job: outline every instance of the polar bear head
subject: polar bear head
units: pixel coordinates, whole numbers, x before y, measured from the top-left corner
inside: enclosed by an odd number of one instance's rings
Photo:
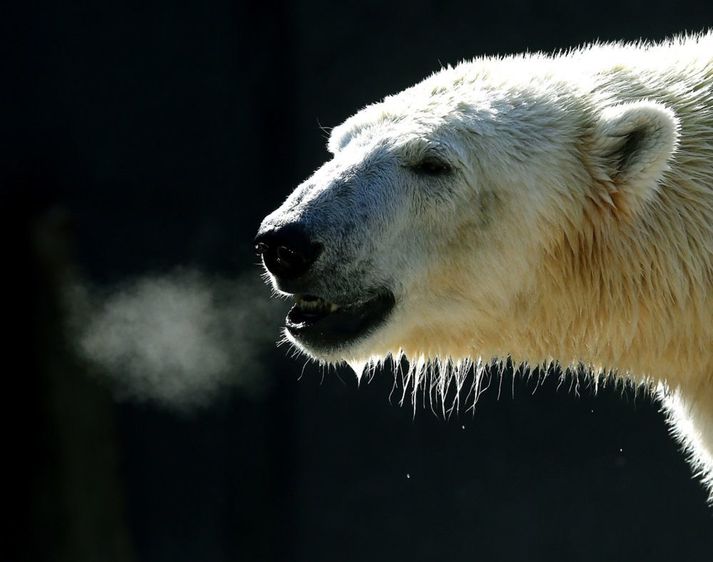
[[[528,323],[523,314],[529,302],[539,302],[548,290],[537,273],[548,266],[552,246],[564,240],[591,237],[596,229],[617,221],[630,221],[655,197],[658,183],[676,146],[678,122],[671,110],[656,101],[594,93],[590,83],[571,67],[558,78],[550,58],[476,61],[443,70],[415,86],[364,109],[333,130],[328,145],[332,157],[288,197],[285,203],[263,220],[255,244],[275,289],[296,301],[286,320],[286,337],[310,355],[324,361],[364,361],[396,353],[429,358],[457,358],[509,351],[503,336],[511,322]]]

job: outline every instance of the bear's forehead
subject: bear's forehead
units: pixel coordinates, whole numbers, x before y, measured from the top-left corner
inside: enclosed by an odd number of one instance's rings
[[[445,130],[450,134],[456,134],[459,130],[468,129],[475,122],[484,120],[493,110],[494,96],[483,87],[479,87],[478,78],[470,75],[467,80],[452,80],[448,75],[442,76],[438,74],[395,95],[386,97],[383,101],[368,106],[351,117],[333,131],[329,144],[330,150],[335,153],[348,144],[357,140],[362,144],[377,138],[405,142],[410,138],[427,136],[434,137]]]
[[[437,111],[420,108],[416,110],[402,106],[390,107],[384,104],[365,109],[362,114],[357,114],[340,128],[335,129],[330,140],[330,151],[337,153],[346,147],[386,145],[393,146],[401,146],[427,140],[435,141],[442,136],[455,136],[465,125],[456,116],[456,108],[440,107]]]
[[[573,72],[545,56],[533,56],[504,59],[480,59],[441,69],[421,82],[394,95],[387,96],[383,101],[367,106],[334,130],[328,146],[335,153],[357,138],[366,141],[377,136],[384,138],[426,135],[437,135],[441,130],[453,134],[489,129],[493,122],[514,107],[532,105],[534,101],[557,97],[557,92],[571,93]]]
[[[490,108],[497,89],[496,85],[488,81],[479,67],[471,64],[463,64],[455,68],[444,69],[427,78],[423,81],[397,94],[388,96],[381,102],[365,110],[368,117],[385,123],[410,121],[432,123]]]

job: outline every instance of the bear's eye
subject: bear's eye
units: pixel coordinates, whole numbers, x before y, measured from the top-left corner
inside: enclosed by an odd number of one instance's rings
[[[452,169],[450,165],[442,159],[433,156],[429,156],[410,166],[415,173],[426,176],[438,176],[450,173]]]

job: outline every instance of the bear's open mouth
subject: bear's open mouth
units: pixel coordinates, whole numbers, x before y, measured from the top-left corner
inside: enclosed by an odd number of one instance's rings
[[[315,350],[333,350],[363,336],[383,322],[391,311],[395,303],[394,295],[389,291],[383,290],[364,300],[348,304],[337,304],[313,295],[294,295],[295,303],[286,317],[286,327],[289,332],[299,343]]]

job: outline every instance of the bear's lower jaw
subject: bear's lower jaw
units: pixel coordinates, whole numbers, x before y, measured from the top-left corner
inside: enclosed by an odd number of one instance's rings
[[[295,296],[295,304],[289,312],[286,319],[286,329],[297,343],[316,356],[332,353],[347,346],[368,334],[385,321],[395,305],[395,298],[392,292],[384,289],[379,291],[372,297],[367,300],[352,304],[338,306],[317,297],[309,296]]]

